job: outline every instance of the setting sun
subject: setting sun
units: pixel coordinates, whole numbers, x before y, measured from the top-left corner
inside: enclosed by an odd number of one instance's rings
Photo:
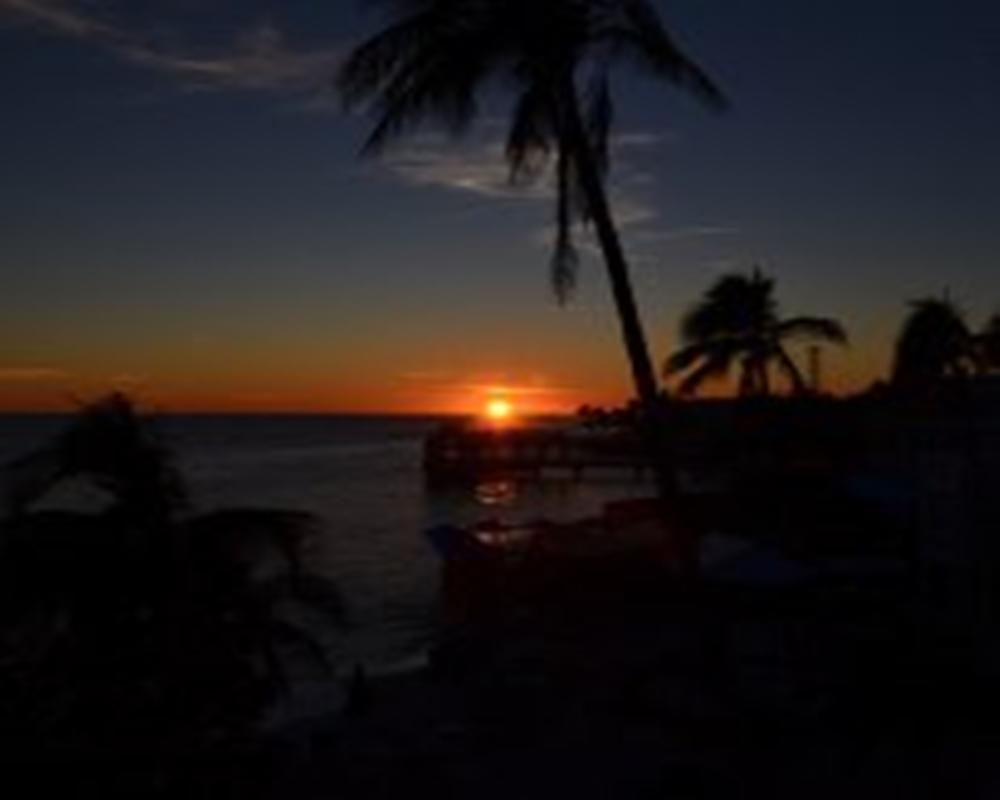
[[[492,398],[487,403],[485,407],[485,413],[488,419],[494,422],[503,422],[509,420],[513,414],[513,408],[511,403],[507,400],[503,398]]]

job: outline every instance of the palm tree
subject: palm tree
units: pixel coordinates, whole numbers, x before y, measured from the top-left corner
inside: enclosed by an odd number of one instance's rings
[[[223,509],[205,514],[190,514],[182,482],[166,450],[126,397],[115,395],[88,406],[52,443],[7,467],[9,489],[7,514],[0,522],[0,703],[4,741],[19,741],[29,755],[54,752],[122,755],[123,749],[144,762],[149,775],[161,774],[178,753],[197,754],[239,739],[287,682],[284,664],[289,654],[305,654],[325,665],[325,654],[301,622],[301,612],[288,616],[295,603],[341,622],[341,600],[334,586],[304,570],[299,553],[316,526],[309,514],[277,509]],[[51,491],[66,482],[83,480],[103,491],[106,502],[94,511],[62,507]]]
[[[924,298],[910,303],[911,310],[903,325],[896,344],[892,378],[892,383],[898,387],[913,388],[930,386],[945,378],[960,378],[981,371],[983,364],[976,339],[967,326],[962,313],[946,295],[941,298]]]
[[[620,239],[604,184],[609,163],[609,134],[613,113],[608,69],[614,60],[625,57],[717,109],[725,105],[722,95],[705,73],[679,49],[648,0],[391,0],[397,16],[389,26],[352,51],[339,73],[339,86],[347,107],[366,105],[376,118],[364,151],[376,154],[392,139],[434,117],[459,134],[477,114],[477,95],[492,77],[512,85],[517,96],[505,151],[513,181],[536,177],[550,155],[554,157],[556,185],[556,231],[551,273],[556,296],[564,302],[573,287],[578,260],[572,233],[578,222],[592,222],[604,257],[635,386],[654,439],[659,438],[657,384]]]
[[[686,373],[678,388],[681,394],[693,394],[708,380],[727,377],[735,365],[740,369],[739,392],[741,396],[766,396],[772,392],[771,368],[775,367],[789,381],[793,393],[800,394],[808,389],[802,373],[784,346],[789,340],[802,339],[846,344],[847,338],[843,326],[834,319],[818,317],[780,318],[774,294],[774,281],[754,268],[749,275],[731,274],[722,277],[708,289],[703,298],[683,319],[681,327],[682,347],[667,360],[663,371],[669,376]]]
[[[987,371],[994,372],[1000,371],[1000,313],[994,313],[989,319],[984,327],[976,337],[982,368]]]

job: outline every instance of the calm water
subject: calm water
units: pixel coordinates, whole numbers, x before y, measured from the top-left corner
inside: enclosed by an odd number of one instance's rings
[[[422,438],[439,423],[433,419],[316,416],[164,417],[157,423],[188,483],[196,508],[204,510],[225,506],[272,506],[311,511],[322,520],[324,534],[314,554],[314,569],[335,578],[348,600],[353,624],[352,631],[331,638],[341,664],[365,663],[372,671],[392,670],[415,662],[422,654],[436,626],[438,561],[420,531],[436,522],[471,522],[490,515],[513,521],[543,516],[566,519],[596,512],[608,499],[645,493],[644,486],[614,478],[581,484],[555,480],[523,486],[507,505],[484,507],[472,491],[432,492],[425,487],[421,466]],[[66,423],[64,418],[0,416],[0,461],[5,461],[39,445]]]

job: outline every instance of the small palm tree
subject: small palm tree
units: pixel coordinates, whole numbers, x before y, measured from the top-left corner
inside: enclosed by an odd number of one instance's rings
[[[535,177],[550,155],[554,157],[556,182],[556,238],[551,270],[556,296],[565,300],[573,285],[578,260],[571,233],[578,221],[592,222],[605,260],[635,386],[655,437],[660,428],[654,423],[658,413],[657,384],[630,279],[627,263],[605,188],[613,105],[609,77],[611,62],[625,58],[715,107],[723,106],[722,94],[699,67],[685,55],[662,24],[653,5],[645,0],[393,0],[396,20],[351,53],[339,74],[339,86],[348,107],[366,103],[377,119],[366,146],[367,152],[378,152],[388,141],[431,119],[441,120],[458,133],[476,116],[478,94],[496,77],[514,89],[516,100],[505,152],[514,180]]]
[[[706,381],[728,377],[734,366],[740,368],[739,391],[741,396],[767,396],[772,390],[771,369],[776,368],[788,381],[794,394],[806,392],[806,380],[784,346],[789,340],[802,339],[846,344],[847,338],[841,323],[829,318],[811,317],[780,318],[774,295],[774,282],[755,267],[749,275],[733,274],[723,276],[708,290],[703,298],[683,319],[681,327],[682,347],[667,360],[664,371],[667,376],[684,375],[678,388],[680,394],[693,395]]]
[[[989,319],[984,327],[976,337],[977,341],[981,366],[985,370],[991,372],[1000,371],[1000,313],[995,313]]]
[[[18,741],[37,758],[38,751],[121,756],[124,749],[156,774],[167,768],[162,759],[203,751],[244,735],[270,701],[287,685],[283,654],[304,653],[326,665],[324,653],[301,622],[301,615],[287,616],[292,603],[303,604],[340,622],[344,617],[336,587],[302,569],[300,553],[316,525],[310,515],[277,509],[225,509],[198,515],[190,514],[181,480],[166,451],[126,397],[117,394],[87,407],[53,443],[8,467],[8,513],[0,523],[0,699],[4,741]],[[92,512],[53,507],[52,489],[79,478],[103,491],[106,503]]]
[[[903,325],[896,344],[892,378],[892,383],[898,387],[911,388],[930,386],[945,378],[962,378],[982,370],[983,362],[976,338],[967,326],[962,313],[947,296],[940,298],[924,298],[910,303],[911,310]]]

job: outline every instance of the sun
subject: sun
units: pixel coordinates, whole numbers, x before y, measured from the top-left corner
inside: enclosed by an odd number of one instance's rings
[[[494,397],[487,401],[485,408],[485,414],[488,419],[495,423],[502,423],[510,420],[513,415],[514,411],[513,407],[509,400],[499,397]]]

